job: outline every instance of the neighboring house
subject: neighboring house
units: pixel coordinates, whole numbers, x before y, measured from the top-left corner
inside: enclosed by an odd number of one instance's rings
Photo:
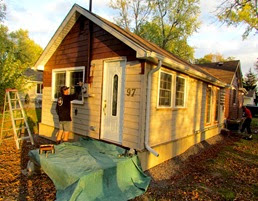
[[[219,62],[200,64],[198,65],[211,74],[223,82],[227,83],[228,85],[225,91],[225,111],[224,115],[226,119],[230,120],[234,120],[242,118],[242,110],[243,102],[244,98],[243,98],[246,91],[243,87],[242,79],[242,75],[240,62],[239,60],[236,60],[232,61]]]
[[[24,92],[20,93],[21,97],[21,99],[25,107],[30,107],[41,108],[42,102],[43,83],[43,72],[39,70],[36,70],[32,68],[28,68],[24,73],[24,75],[30,79],[30,80],[26,86],[27,90]]]
[[[255,90],[252,90],[248,91],[248,92],[244,97],[244,105],[257,105],[255,103],[256,95]]]
[[[44,70],[43,82],[44,86],[42,104],[42,119],[38,129],[41,136],[54,139],[58,126],[58,118],[55,109],[60,86],[66,85],[73,88],[79,81],[87,82],[87,92],[72,102],[72,118],[71,127],[74,134],[70,137],[76,140],[80,136],[88,136],[137,150],[143,169],[148,169],[185,151],[191,146],[202,141],[219,134],[224,120],[223,102],[220,95],[227,83],[222,82],[197,66],[189,64],[166,51],[134,34],[123,29],[75,4],[70,11],[48,44],[35,66]]]

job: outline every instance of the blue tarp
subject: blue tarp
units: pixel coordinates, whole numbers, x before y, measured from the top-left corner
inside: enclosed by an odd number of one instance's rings
[[[96,200],[106,200],[119,201],[131,199],[142,194],[146,191],[150,181],[150,178],[143,173],[137,156],[127,157],[122,155],[125,153],[125,149],[114,145],[88,138],[82,138],[80,141],[71,143],[63,143],[55,147],[55,154],[48,154],[47,158],[45,154],[39,154],[39,150],[33,150],[29,152],[30,159],[39,165],[40,165],[43,170],[51,179],[55,185],[57,191],[56,200],[64,201],[73,200],[79,201]]]

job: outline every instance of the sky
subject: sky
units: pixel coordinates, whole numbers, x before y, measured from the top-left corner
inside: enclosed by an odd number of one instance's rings
[[[245,26],[235,27],[228,27],[217,22],[216,21],[213,13],[220,0],[212,1],[200,0],[201,16],[200,14],[201,25],[200,29],[189,38],[189,44],[195,48],[195,58],[200,58],[209,53],[218,53],[222,54],[224,58],[233,57],[241,61],[241,69],[244,76],[249,70],[251,68],[254,73],[254,64],[257,60],[258,56],[258,35],[250,34],[247,40],[242,40],[242,34],[245,30]],[[28,29],[30,38],[31,38],[44,49],[75,2],[88,10],[89,4],[89,0],[11,0],[4,0],[7,7],[7,13],[5,23],[11,32],[20,29]],[[109,0],[92,0],[92,11],[98,15],[112,22],[117,13],[109,7]]]

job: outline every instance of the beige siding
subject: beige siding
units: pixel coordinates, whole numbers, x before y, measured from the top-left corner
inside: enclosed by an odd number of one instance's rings
[[[128,62],[126,68],[125,91],[124,115],[123,136],[123,140],[122,144],[125,146],[130,147],[137,149],[142,149],[141,136],[141,127],[142,129],[141,120],[143,115],[142,112],[141,102],[144,97],[144,91],[142,87],[142,83],[144,79],[144,75],[140,74],[141,72],[141,64],[138,62]]]
[[[144,97],[145,91],[142,89],[144,77],[141,73],[141,64],[138,62],[128,62],[126,67],[125,86],[124,120],[123,131],[123,138],[122,145],[128,147],[139,149],[143,149],[141,138],[142,127],[141,122],[143,117],[142,110],[143,106],[141,101]],[[90,75],[93,76],[93,81],[89,87],[89,97],[84,99],[84,104],[72,104],[71,109],[71,118],[72,116],[71,128],[73,133],[85,136],[90,136],[94,138],[100,138],[101,122],[101,107],[103,72],[103,68],[104,60],[93,60]],[[58,128],[58,117],[55,110],[56,104],[55,102],[51,100],[52,95],[52,91],[51,87],[45,87],[43,92],[42,115],[42,127],[50,126]],[[129,94],[128,90],[135,90],[133,94]],[[77,109],[77,115],[75,115],[75,109]]]
[[[199,133],[210,127],[217,128],[219,122],[214,122],[215,110],[215,99],[212,97],[211,123],[208,126],[205,122],[206,98],[206,90],[207,84],[203,82],[187,76],[179,74],[178,72],[173,71],[163,68],[160,70],[167,72],[172,73],[173,77],[172,78],[172,106],[175,95],[175,83],[176,75],[183,76],[186,80],[186,106],[183,108],[175,108],[173,105],[172,108],[158,108],[158,92],[159,72],[154,73],[153,78],[151,96],[151,105],[150,128],[150,139],[149,143],[152,147],[161,144],[166,143],[186,137],[195,134]],[[215,91],[215,87],[213,85],[211,90]],[[203,141],[205,136],[201,136]]]

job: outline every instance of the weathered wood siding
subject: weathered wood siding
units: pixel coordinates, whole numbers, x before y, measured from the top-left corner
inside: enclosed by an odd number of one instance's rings
[[[81,16],[62,42],[45,66],[44,71],[44,87],[51,87],[52,73],[52,69],[65,68],[69,67],[82,66],[87,66],[88,62],[88,28],[89,20],[82,16]],[[122,42],[95,24],[93,24],[92,29],[92,40],[91,59],[94,60],[123,56],[127,57],[127,60],[130,61],[135,60],[136,56],[136,52],[127,46]]]

